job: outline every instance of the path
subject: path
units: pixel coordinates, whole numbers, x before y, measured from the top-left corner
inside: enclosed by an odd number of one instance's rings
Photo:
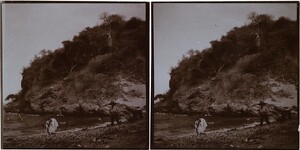
[[[233,130],[240,130],[250,128],[252,128],[256,126],[260,125],[260,122],[254,122],[249,124],[248,124],[240,126],[241,127],[229,128],[224,128],[216,130],[208,131],[204,132],[204,134],[219,133],[227,132]],[[181,137],[180,138],[184,137],[191,136],[195,135],[195,132],[191,132],[189,133],[177,135],[177,137]],[[276,120],[274,119],[270,119],[270,122],[274,122]]]
[[[84,130],[89,130],[99,128],[103,128],[109,126],[110,126],[111,122],[106,122],[102,123],[98,125],[90,127],[76,128],[66,130],[56,131],[55,134],[59,134],[71,132],[72,134],[72,132],[76,132]],[[23,135],[27,137],[30,136],[28,137],[39,136],[46,135],[46,130],[45,132],[39,133],[37,134],[25,135]],[[122,123],[126,122],[126,119],[120,119],[121,124]]]

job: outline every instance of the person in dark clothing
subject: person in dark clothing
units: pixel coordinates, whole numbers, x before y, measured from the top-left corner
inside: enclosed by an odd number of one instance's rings
[[[111,105],[110,114],[111,122],[111,126],[115,125],[114,124],[114,121],[116,121],[118,125],[120,123],[119,120],[119,115],[117,109],[116,105],[115,107],[116,103],[113,101],[112,101],[108,104]]]
[[[260,119],[260,125],[263,126],[263,123],[265,120],[268,125],[270,124],[269,119],[269,109],[267,107],[265,102],[261,101],[260,102],[258,105],[260,105],[259,113]]]

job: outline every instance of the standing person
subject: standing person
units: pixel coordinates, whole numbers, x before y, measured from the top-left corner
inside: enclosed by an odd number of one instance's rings
[[[23,118],[21,114],[19,112],[18,114],[19,118],[22,122],[23,120]]]
[[[110,114],[111,122],[111,126],[115,125],[114,124],[115,119],[118,125],[119,123],[119,115],[117,109],[116,105],[115,107],[116,103],[113,101],[112,101],[108,104],[111,105]]]
[[[207,126],[207,123],[205,119],[200,117],[197,121],[196,119],[194,126],[195,126],[196,134],[197,135],[199,135],[205,131]]]
[[[48,135],[50,135],[55,132],[58,126],[58,123],[56,119],[55,118],[51,118],[47,121],[46,122],[45,127],[46,125],[46,131]]]
[[[260,105],[259,113],[260,119],[260,125],[263,126],[263,123],[265,120],[268,125],[270,124],[269,119],[269,109],[267,107],[265,102],[261,101],[260,102],[258,105]]]

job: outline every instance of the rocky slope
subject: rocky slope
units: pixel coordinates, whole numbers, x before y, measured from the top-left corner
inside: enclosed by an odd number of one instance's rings
[[[75,36],[72,41],[63,41],[64,47],[51,51],[43,50],[36,56],[29,66],[23,69],[22,89],[19,93],[15,94],[15,99],[4,107],[6,112],[17,112],[41,114],[76,115],[108,115],[110,105],[107,104],[111,101],[116,101],[120,112],[128,117],[132,111],[141,110],[146,106],[146,91],[147,75],[148,45],[147,26],[145,22],[137,18],[133,18],[126,20],[121,15],[112,15],[104,14],[103,24],[92,27],[88,27]]]
[[[104,74],[90,75],[87,73],[80,73],[71,77],[67,80],[61,81],[51,84],[47,86],[42,89],[30,89],[27,93],[25,97],[30,106],[27,112],[41,114],[46,113],[51,114],[74,115],[108,115],[110,106],[107,104],[111,101],[115,101],[120,104],[116,105],[125,113],[128,107],[136,107],[141,108],[146,105],[146,87],[145,82],[133,79],[127,79],[130,77],[120,74],[113,76],[108,76]],[[11,108],[7,108],[7,111],[16,109],[15,107]]]
[[[291,109],[297,112],[298,73],[299,68],[298,63],[298,48],[297,23],[287,18],[282,17],[277,20],[273,20],[271,16],[263,14],[261,15],[253,14],[250,24],[240,27],[235,27],[219,40],[210,42],[212,47],[201,51],[190,50],[182,59],[177,66],[171,69],[169,85],[170,89],[166,94],[164,98],[155,104],[155,110],[161,112],[188,113],[201,113],[215,115],[257,115],[259,101],[262,100],[266,101],[271,110],[275,113],[279,113],[287,109]]]

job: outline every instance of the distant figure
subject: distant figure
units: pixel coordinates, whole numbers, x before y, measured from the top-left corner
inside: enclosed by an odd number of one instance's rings
[[[22,117],[22,112],[21,114],[20,109],[17,109],[16,112],[17,113],[20,120],[23,121],[24,119],[24,117]]]
[[[194,128],[195,126],[196,135],[199,135],[205,131],[207,126],[207,123],[204,118],[200,118],[200,119],[195,121]]]
[[[56,119],[55,118],[51,118],[46,122],[45,127],[46,125],[46,131],[48,135],[50,135],[55,132],[58,126],[58,123]]]
[[[112,40],[111,31],[106,35],[108,35],[107,40],[108,38],[108,46],[110,46],[111,48],[112,44]]]
[[[115,119],[118,125],[120,123],[119,120],[119,116],[118,111],[116,106],[115,108],[116,103],[113,101],[112,101],[108,104],[111,105],[110,114],[111,122],[111,126],[115,125],[114,124]]]
[[[65,116],[62,114],[62,109],[61,107],[59,113],[56,114],[57,117]]]
[[[269,110],[267,107],[265,102],[261,101],[260,102],[258,105],[260,105],[259,113],[260,119],[260,125],[263,126],[263,123],[265,120],[268,125],[270,124],[269,119],[269,113],[270,115]]]
[[[21,114],[19,113],[18,112],[18,116],[21,121],[23,121],[23,118]]]

